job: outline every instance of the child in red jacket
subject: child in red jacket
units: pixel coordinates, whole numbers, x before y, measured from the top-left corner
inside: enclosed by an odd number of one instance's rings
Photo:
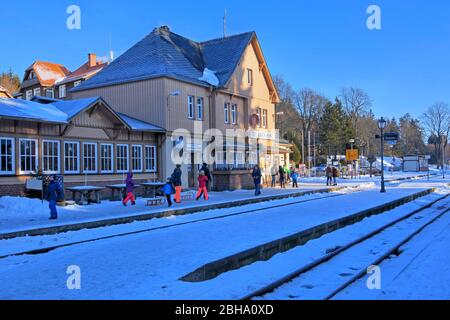
[[[208,198],[207,185],[208,179],[206,176],[204,171],[200,171],[198,179],[199,186],[197,195],[196,200],[199,200],[203,193],[203,195],[205,200],[208,200],[209,196]]]

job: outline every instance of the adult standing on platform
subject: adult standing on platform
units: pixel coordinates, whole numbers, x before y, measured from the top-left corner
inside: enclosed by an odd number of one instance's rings
[[[175,188],[175,194],[174,201],[177,203],[181,203],[182,179],[181,180],[182,175],[181,164],[177,164],[176,167],[173,172],[171,178],[171,180]]]
[[[261,189],[261,182],[262,174],[260,169],[258,165],[255,165],[255,166],[252,173],[252,177],[254,181],[255,187],[255,196],[257,196],[261,194],[260,187]]]

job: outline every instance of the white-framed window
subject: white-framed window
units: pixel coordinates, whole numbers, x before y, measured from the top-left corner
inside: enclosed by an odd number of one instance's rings
[[[120,144],[116,145],[116,152],[117,172],[121,173],[126,172],[127,172],[129,167],[129,146],[125,144]]]
[[[237,124],[237,104],[233,104],[231,107],[231,123],[233,124]]]
[[[90,142],[87,142],[83,143],[83,173],[97,173],[97,143]]]
[[[261,108],[257,108],[258,122],[257,128],[258,127],[260,128],[261,127],[262,117],[262,112]]]
[[[66,85],[60,85],[59,88],[59,98],[63,98],[66,97]]]
[[[194,103],[195,97],[193,96],[188,96],[187,109],[187,115],[189,119],[194,119]]]
[[[132,145],[131,153],[132,171],[135,172],[142,172],[143,170],[143,163],[142,150],[142,146],[140,145]]]
[[[253,84],[253,70],[251,69],[247,69],[247,81],[248,85],[252,86]]]
[[[46,96],[49,98],[54,98],[54,90],[53,88],[49,88],[47,89],[46,90]]]
[[[19,148],[20,170],[20,174],[29,174],[37,171],[38,165],[38,140],[34,139],[20,139],[19,142],[20,150]]]
[[[33,96],[33,94],[32,90],[27,90],[26,93],[26,100],[31,100]]]
[[[35,88],[33,91],[33,95],[36,96],[40,96],[41,89],[39,88]]]
[[[157,150],[155,145],[146,145],[145,148],[145,171],[148,172],[156,172],[157,170]]]
[[[45,174],[60,173],[60,142],[51,140],[42,140],[42,169]]]
[[[74,82],[74,87],[76,87],[80,85],[82,81],[80,80]]]
[[[267,119],[268,121],[268,116],[267,118],[268,113],[267,109],[263,109],[265,110],[262,110],[262,124],[263,128],[267,128],[268,124]]]
[[[227,124],[229,123],[229,115],[230,103],[225,103],[224,106],[224,123]]]
[[[100,169],[102,173],[110,173],[114,172],[114,149],[113,144],[101,144],[100,147]]]
[[[35,72],[34,71],[30,71],[28,79],[34,79],[35,77]]]
[[[80,161],[80,157],[79,142],[64,141],[64,170],[66,174],[76,174],[80,172],[79,161]]]
[[[15,173],[15,142],[14,138],[0,137],[0,175],[6,175]]]
[[[204,99],[203,97],[199,97],[198,99],[197,97],[197,119],[201,121],[202,119],[203,121],[204,104]]]

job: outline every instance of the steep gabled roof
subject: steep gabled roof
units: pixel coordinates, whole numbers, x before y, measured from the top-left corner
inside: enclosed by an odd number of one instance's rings
[[[25,74],[32,70],[34,71],[39,81],[42,86],[52,86],[59,80],[67,76],[71,72],[67,68],[60,64],[52,63],[50,62],[36,61],[29,67],[27,69]]]
[[[219,80],[219,87],[225,86],[232,75],[247,46],[256,33],[250,32],[224,38],[212,40],[205,42],[195,42],[172,32],[166,27],[156,28],[156,29],[92,78],[72,90],[74,92],[99,87],[165,76],[205,86],[210,86],[207,82],[199,80],[202,76],[205,68],[216,72]]]

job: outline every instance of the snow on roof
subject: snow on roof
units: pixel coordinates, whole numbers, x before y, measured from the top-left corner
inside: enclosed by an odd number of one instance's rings
[[[10,99],[0,98],[0,117],[15,118],[22,118],[25,120],[32,120],[48,122],[63,123],[67,123],[67,115],[63,112],[51,105],[38,103],[36,102],[18,99]]]
[[[52,105],[58,109],[66,114],[69,120],[71,119],[79,113],[89,107],[100,99],[102,98],[98,97],[93,97],[91,98],[80,99],[74,100],[70,100],[53,102]]]
[[[165,129],[149,123],[136,119],[121,113],[117,113],[128,125],[132,130],[141,131],[164,132],[165,132]]]
[[[47,62],[37,61],[32,66],[42,85],[53,85],[57,81],[62,79],[69,74],[69,70],[62,66],[63,65]]]
[[[21,119],[35,121],[59,123],[69,123],[75,116],[91,107],[98,102],[102,102],[114,116],[132,131],[165,132],[165,129],[143,121],[133,118],[121,113],[117,113],[113,110],[99,97],[88,98],[75,100],[67,100],[45,101],[45,103],[40,103],[33,101],[18,99],[14,99],[0,98],[0,118],[4,118]]]
[[[225,86],[235,70],[246,48],[255,35],[254,31],[204,42],[196,42],[174,33],[167,28],[161,27],[156,29],[142,40],[136,44],[94,76],[70,91],[75,92],[100,87],[165,76],[205,86],[210,86],[208,82],[198,79],[203,77],[205,68],[217,71],[215,75],[219,81],[218,86]]]
[[[219,84],[220,83],[218,78],[217,77],[215,72],[206,68],[205,68],[203,72],[202,78],[201,76],[198,80],[202,81],[206,82],[211,85],[217,87]]]

